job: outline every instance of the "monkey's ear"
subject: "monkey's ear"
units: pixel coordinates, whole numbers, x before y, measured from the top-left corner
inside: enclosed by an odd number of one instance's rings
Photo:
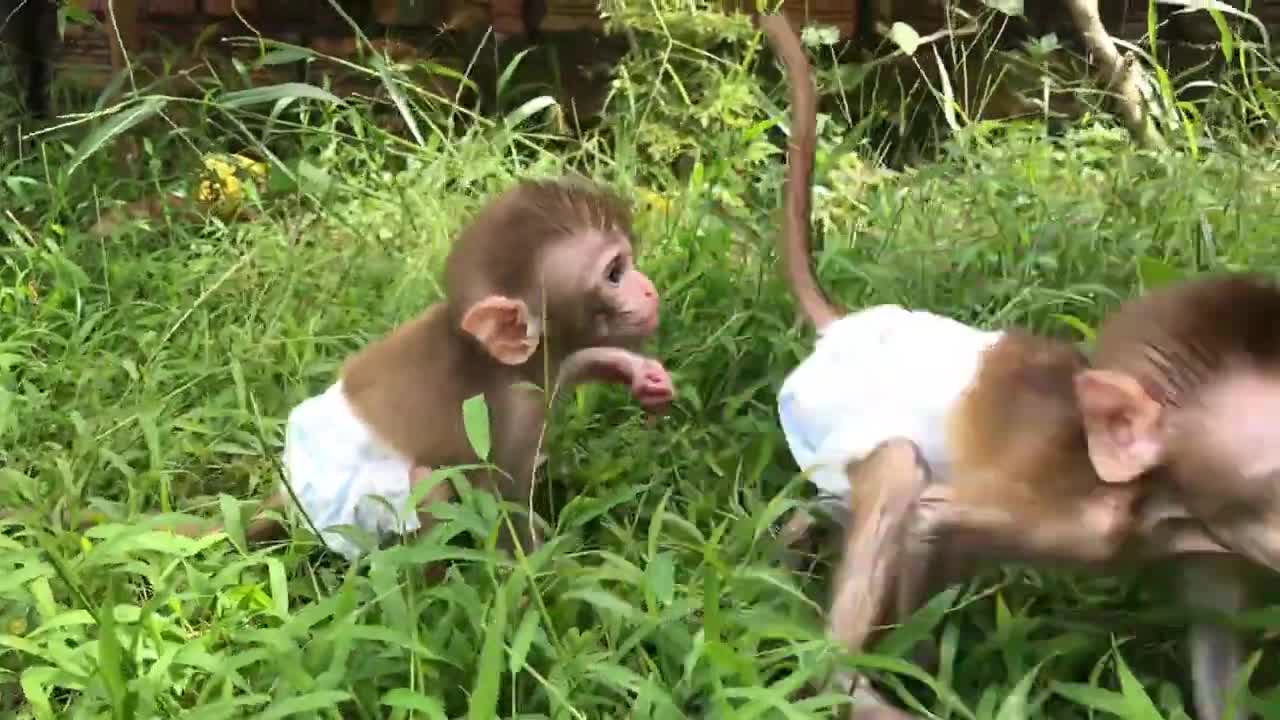
[[[1131,481],[1157,465],[1163,459],[1164,445],[1160,430],[1161,407],[1134,378],[1124,373],[1102,370],[1088,370],[1078,374],[1073,384],[1086,431],[1089,456],[1100,478],[1107,483],[1122,483]]]
[[[500,362],[509,365],[519,365],[527,361],[537,348],[538,340],[536,325],[532,322],[526,305],[522,301],[501,296],[490,296],[476,303],[466,312],[461,321],[461,329],[476,338],[491,356]]]

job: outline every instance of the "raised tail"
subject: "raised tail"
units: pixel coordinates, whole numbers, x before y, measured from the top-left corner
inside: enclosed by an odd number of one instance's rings
[[[810,65],[798,35],[784,14],[756,15],[758,22],[774,51],[784,64],[791,91],[791,140],[788,151],[788,165],[785,183],[784,220],[779,241],[785,267],[785,278],[803,315],[821,332],[843,314],[827,297],[818,283],[810,263],[809,226],[812,175],[816,142],[816,90]]]

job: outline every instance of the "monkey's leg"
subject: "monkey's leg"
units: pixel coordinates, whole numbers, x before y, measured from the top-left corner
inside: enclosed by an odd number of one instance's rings
[[[258,543],[282,540],[287,537],[287,528],[275,518],[265,517],[255,517],[249,524],[245,532],[246,540],[251,543]],[[259,506],[255,515],[266,511],[283,511],[285,505],[284,498],[277,493],[272,493]]]
[[[432,528],[439,519],[426,508],[438,502],[448,502],[454,499],[453,487],[446,481],[442,481],[429,490],[420,500],[417,513],[419,524],[417,533],[424,534]],[[432,584],[438,582],[443,579],[446,567],[443,562],[433,562],[427,564],[423,569],[423,576],[427,583]],[[414,488],[429,478],[432,468],[424,466],[415,466],[410,469],[410,487]]]
[[[828,633],[850,651],[863,650],[874,628],[886,613],[886,601],[896,583],[902,560],[903,539],[915,507],[915,501],[928,485],[928,468],[914,443],[904,439],[894,439],[881,444],[865,459],[846,468],[851,488],[851,516],[842,557],[835,576],[835,587],[828,620]],[[833,677],[833,682],[850,689],[856,684],[853,677]]]
[[[820,551],[828,528],[833,524],[847,530],[850,520],[848,499],[836,496],[823,496],[816,503],[820,512],[817,516],[808,508],[797,508],[791,517],[779,531],[777,539],[782,555],[784,566],[795,572],[801,571],[805,563]]]
[[[1224,720],[1228,695],[1233,677],[1243,666],[1243,651],[1239,637],[1233,629],[1212,619],[1194,621],[1187,633],[1194,706],[1198,720]],[[1247,594],[1239,558],[1235,555],[1202,553],[1176,558],[1180,595],[1188,605],[1201,610],[1227,615],[1243,612],[1247,603]],[[1239,711],[1232,718],[1244,718],[1249,716]]]
[[[245,540],[251,544],[282,540],[287,537],[287,528],[275,518],[267,517],[254,517],[245,528]],[[207,528],[195,523],[184,523],[172,528],[175,533],[194,538],[203,537],[223,530],[222,524],[216,523]],[[265,511],[281,511],[284,507],[284,500],[277,494],[271,494],[259,504],[255,511],[255,516]]]
[[[865,678],[859,678],[858,686],[854,691],[854,705],[848,714],[849,720],[917,720],[917,716],[895,707],[888,702],[870,687]]]
[[[780,530],[778,538],[780,545],[785,549],[790,549],[799,544],[809,536],[817,522],[812,513],[800,507],[795,511],[790,519]]]

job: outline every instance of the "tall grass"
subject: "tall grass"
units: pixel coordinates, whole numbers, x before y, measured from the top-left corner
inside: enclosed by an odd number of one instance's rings
[[[843,659],[822,637],[823,563],[799,577],[780,570],[771,537],[775,521],[809,494],[784,448],[773,411],[774,392],[811,343],[779,278],[771,245],[780,204],[783,90],[753,72],[761,51],[709,55],[693,46],[647,42],[625,66],[602,128],[572,140],[556,133],[556,105],[536,95],[511,101],[507,115],[450,123],[468,112],[421,93],[397,67],[370,65],[409,131],[392,137],[379,128],[368,105],[294,85],[244,91],[212,86],[198,100],[142,94],[8,152],[0,187],[0,503],[17,514],[0,524],[0,712],[6,717],[715,718],[830,717],[840,697],[792,698],[840,662],[871,669],[911,707],[951,718],[1186,718],[1189,693],[1178,631],[1186,625],[1157,574],[1111,580],[1007,568],[945,593],[867,656]],[[571,170],[619,185],[638,197],[641,263],[663,292],[663,324],[652,349],[675,375],[680,396],[671,416],[650,429],[619,388],[587,387],[562,400],[552,425],[539,507],[554,529],[544,550],[517,564],[492,552],[499,512],[491,498],[471,493],[432,534],[347,567],[300,527],[286,547],[249,551],[223,534],[200,541],[175,537],[138,518],[153,511],[238,518],[239,506],[277,483],[283,421],[292,405],[327,386],[345,355],[440,297],[437,272],[451,236],[484,199],[520,177]],[[962,126],[925,164],[889,172],[868,155],[878,142],[853,117],[824,116],[815,196],[821,280],[845,306],[901,302],[992,327],[1016,324],[1084,341],[1100,315],[1122,297],[1182,275],[1224,268],[1280,267],[1280,162],[1247,131],[1274,85],[1254,54],[1245,78],[1228,79],[1199,107],[1172,105],[1193,128],[1160,154],[1141,152],[1106,118],[1088,117],[1054,137],[1038,122]],[[96,238],[86,230],[119,203],[175,188],[191,190],[202,153],[241,151],[269,162],[271,181],[246,201],[260,213],[248,223],[162,215]],[[931,677],[902,659],[908,640],[932,629],[941,636],[942,667]],[[429,558],[452,561],[446,581],[427,586],[416,569]],[[1255,689],[1259,711],[1280,713],[1274,676]],[[84,534],[67,528],[89,510],[108,520]],[[136,160],[117,159],[123,136],[139,138]],[[1254,626],[1276,627],[1275,609],[1253,615]]]

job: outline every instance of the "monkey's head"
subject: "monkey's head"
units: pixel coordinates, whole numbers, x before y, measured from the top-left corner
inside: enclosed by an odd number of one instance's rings
[[[1090,457],[1103,482],[1126,483],[1145,477],[1168,482],[1218,542],[1280,573],[1280,287],[1254,275],[1227,275],[1195,280],[1149,293],[1124,305],[1100,327],[1092,369],[1078,374],[1075,385],[1086,429]]]
[[[636,347],[657,330],[659,298],[653,283],[635,267],[630,213],[619,197],[606,190],[584,181],[524,181],[493,200],[460,235],[445,265],[445,288],[455,325],[472,337],[496,360],[507,365],[523,365],[545,341],[559,358],[581,348],[595,346]]]

